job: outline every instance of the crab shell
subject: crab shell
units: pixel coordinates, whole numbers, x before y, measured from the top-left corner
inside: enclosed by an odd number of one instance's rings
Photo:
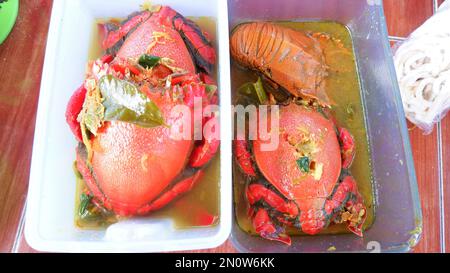
[[[191,123],[189,135],[193,135],[194,121],[193,108],[187,113],[174,112],[171,110],[179,104],[191,104],[188,98],[205,95],[205,85],[200,79],[208,78],[207,71],[215,61],[215,52],[208,42],[204,44],[195,44],[206,39],[197,26],[168,7],[163,7],[158,11],[153,13],[147,12],[135,13],[120,25],[107,27],[108,31],[104,35],[103,47],[117,57],[110,60],[113,65],[129,58],[135,58],[145,53],[172,59],[172,65],[194,76],[197,69],[207,73],[201,77],[195,76],[196,82],[178,83],[185,92],[185,100],[173,100],[171,88],[163,92],[147,86],[141,89],[160,109],[167,126],[160,126],[152,128],[145,128],[129,123],[118,121],[106,122],[95,137],[90,138],[93,153],[89,164],[82,144],[77,150],[77,166],[96,202],[109,210],[114,211],[117,215],[128,216],[147,213],[161,208],[180,195],[190,190],[202,175],[202,168],[218,151],[219,141],[202,141],[200,145],[194,142],[193,138],[180,140],[172,137],[170,132],[175,128],[182,128],[184,124]],[[76,124],[76,117],[81,110],[79,102],[85,99],[80,88],[73,96],[68,107],[66,117],[71,128],[79,139],[79,124]],[[192,53],[191,47],[203,47],[202,51]],[[198,66],[195,62],[204,64],[203,68]],[[201,39],[195,35],[202,35]]]
[[[254,158],[260,172],[286,199],[294,201],[301,212],[300,221],[303,231],[313,234],[324,226],[320,222],[324,217],[322,213],[327,197],[330,196],[339,178],[341,171],[341,150],[333,123],[315,110],[293,104],[280,107],[280,125],[281,131],[279,137],[280,142],[277,148],[271,151],[265,151],[262,146],[272,140],[253,140],[253,152]],[[292,142],[300,142],[303,138],[309,138],[314,145],[315,152],[309,157],[315,166],[315,172],[303,173],[297,163],[299,153]]]
[[[297,201],[302,211],[309,210],[317,205],[320,206],[320,203],[309,204],[309,200],[321,199],[329,195],[339,177],[341,170],[341,152],[340,147],[333,122],[332,122],[313,109],[309,109],[305,107],[294,104],[289,105],[280,107],[280,135],[275,137],[279,137],[279,144],[276,149],[265,151],[263,145],[270,143],[271,139],[263,141],[259,138],[253,142],[253,152],[255,160],[261,172],[286,198]],[[314,162],[318,179],[311,174],[305,175],[301,170],[297,164],[297,160],[300,156],[293,142],[299,143],[301,140],[307,138],[314,144],[315,151],[309,159]],[[279,163],[284,161],[284,165]]]

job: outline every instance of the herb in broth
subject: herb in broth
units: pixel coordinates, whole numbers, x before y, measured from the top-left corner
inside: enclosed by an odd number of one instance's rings
[[[138,64],[147,69],[153,68],[155,66],[160,62],[161,58],[161,57],[156,56],[147,54],[143,54],[139,59]]]
[[[156,218],[168,218],[173,220],[175,228],[183,229],[192,227],[217,225],[220,212],[220,197],[219,193],[220,177],[220,149],[216,155],[203,170],[204,174],[198,181],[193,189],[185,194],[162,209],[143,217]],[[84,229],[102,229],[118,221],[118,217],[107,211],[99,210],[92,204],[93,198],[87,194],[88,190],[86,185],[81,175],[75,168],[77,190],[76,191],[74,220],[77,227]],[[91,44],[88,58],[92,60],[102,57],[104,53],[101,47],[101,39],[99,32],[98,24],[113,21],[117,23],[121,22],[122,18],[114,18],[112,19],[99,19],[94,23],[92,31]],[[217,48],[216,41],[216,23],[215,18],[209,17],[187,17],[199,25],[202,30],[208,33],[214,47]],[[161,62],[161,58],[149,55],[145,55],[138,62],[143,68],[150,69]],[[159,124],[163,122],[159,115],[159,111],[154,110],[155,116],[148,119]],[[217,90],[216,86],[206,85],[208,94],[213,95]],[[217,72],[215,68],[210,77],[217,78]],[[122,116],[115,115],[119,121]]]
[[[367,229],[372,225],[375,216],[373,204],[372,173],[367,133],[365,123],[358,72],[353,51],[352,39],[349,30],[343,25],[334,22],[318,21],[316,22],[275,22],[278,24],[302,31],[313,33],[321,32],[329,35],[332,39],[322,44],[326,63],[328,67],[328,74],[325,85],[325,91],[333,103],[330,113],[337,121],[338,125],[347,128],[354,137],[356,144],[356,157],[351,167],[350,171],[357,182],[359,191],[363,197],[367,210],[367,218],[362,228]],[[233,162],[234,207],[236,220],[241,229],[249,233],[257,235],[252,226],[251,219],[248,215],[248,203],[245,196],[245,187],[247,179],[236,162]],[[239,87],[248,82],[255,82],[257,75],[252,71],[244,69],[233,62],[231,69],[232,89],[233,101],[240,97]],[[321,231],[322,234],[348,233],[346,225],[331,225],[326,229]],[[306,158],[299,158],[295,166],[306,172],[309,167]],[[304,235],[299,228],[288,228],[286,232],[290,235]]]

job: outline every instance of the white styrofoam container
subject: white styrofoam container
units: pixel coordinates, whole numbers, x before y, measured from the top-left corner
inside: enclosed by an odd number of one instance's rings
[[[151,220],[137,219],[113,225],[106,230],[79,230],[74,225],[75,180],[72,168],[75,152],[76,142],[65,122],[65,108],[72,93],[83,80],[85,67],[87,61],[93,23],[96,18],[123,17],[138,9],[144,0],[54,0],[45,58],[37,116],[27,204],[25,233],[26,239],[30,246],[41,251],[64,252],[149,252],[202,249],[215,247],[221,244],[228,238],[231,228],[232,217],[231,168],[231,148],[230,141],[221,141],[220,215],[219,224],[213,227],[177,230],[173,228],[170,219],[155,219]],[[221,140],[231,140],[231,114],[230,87],[227,4],[225,0],[158,0],[151,3],[168,5],[186,16],[212,16],[217,18],[219,85],[221,100],[221,115]]]

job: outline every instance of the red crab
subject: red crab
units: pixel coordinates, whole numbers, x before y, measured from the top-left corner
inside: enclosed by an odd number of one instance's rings
[[[88,140],[93,153],[89,158],[77,118],[82,109],[87,90],[87,82],[75,92],[69,102],[66,114],[66,119],[75,135],[80,142],[77,149],[77,167],[84,179],[95,204],[122,216],[141,215],[160,209],[177,197],[191,189],[203,174],[202,168],[211,160],[218,150],[220,142],[213,137],[195,141],[193,137],[195,123],[193,106],[195,97],[202,97],[204,106],[217,103],[217,95],[211,95],[206,88],[213,82],[209,76],[215,64],[215,50],[199,27],[170,8],[165,6],[157,9],[135,13],[122,23],[109,23],[102,26],[104,30],[102,47],[109,53],[97,63],[111,74],[123,79],[127,75],[131,75],[142,93],[146,95],[160,110],[166,126],[146,128],[131,123],[119,121],[106,121],[94,137],[92,134]],[[151,80],[148,76],[150,72],[130,61],[144,54],[148,54],[171,60],[170,66],[160,63],[151,69]],[[171,129],[180,127],[191,122],[190,139],[176,139],[171,134]],[[190,112],[181,114],[171,111],[179,104],[189,106]],[[214,114],[200,121],[203,126],[208,122],[217,124],[217,118]]]
[[[286,105],[280,105],[279,118],[279,132],[270,130],[272,119],[268,121],[270,139],[266,140],[260,135],[254,140],[235,140],[234,145],[234,155],[239,166],[248,179],[246,190],[246,197],[249,203],[249,212],[255,231],[265,238],[291,244],[291,239],[285,232],[285,226],[297,228],[308,234],[315,235],[333,223],[347,223],[349,230],[362,237],[362,226],[366,217],[366,210],[362,197],[358,191],[356,182],[349,172],[355,153],[355,141],[346,128],[338,128],[323,108],[315,104],[327,105],[329,101],[320,84],[314,90],[314,84],[306,85],[311,82],[323,83],[326,74],[324,60],[319,43],[314,37],[270,23],[253,23],[238,26],[232,33],[231,42],[232,57],[245,67],[256,70],[294,96],[302,99],[295,99]],[[267,47],[266,43],[279,44],[277,52],[258,52]],[[284,58],[271,58],[275,61],[262,62],[257,56],[270,57],[281,53]],[[273,149],[265,149],[264,144],[274,143],[273,138],[279,138],[279,145]],[[254,43],[251,37],[261,32],[261,39]],[[286,70],[286,66],[293,66],[288,70],[297,72],[291,74]],[[259,32],[249,32],[248,28],[259,29]],[[323,70],[320,74],[314,72],[318,67]],[[319,98],[327,98],[326,101],[317,101]],[[314,49],[314,54],[304,51]],[[305,43],[311,46],[305,48]]]

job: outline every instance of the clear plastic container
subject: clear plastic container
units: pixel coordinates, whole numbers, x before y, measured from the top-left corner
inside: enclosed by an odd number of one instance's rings
[[[25,235],[30,246],[41,251],[64,252],[140,252],[186,250],[210,248],[220,245],[228,238],[231,228],[231,175],[227,170],[231,169],[231,145],[226,142],[221,142],[220,183],[220,210],[219,223],[212,227],[175,229],[170,218],[136,218],[114,224],[105,230],[82,230],[75,227],[74,222],[75,200],[75,178],[72,168],[75,153],[76,141],[65,121],[64,113],[68,101],[72,93],[83,80],[94,23],[97,18],[124,17],[137,10],[144,0],[93,0],[59,0],[53,2],[52,14],[47,44],[37,116],[27,205]],[[182,0],[159,0],[151,4],[167,4],[185,16],[211,16],[216,19],[218,54],[218,76],[222,110],[230,113],[228,29],[226,1],[196,0],[194,3]],[[231,116],[223,113],[220,117],[220,124],[225,128],[231,128]],[[221,130],[221,139],[231,139],[231,130]]]
[[[243,21],[263,20],[272,21],[286,20],[294,21],[330,20],[339,22],[347,26],[352,35],[362,91],[362,96],[373,166],[375,210],[375,222],[364,234],[363,239],[351,234],[308,236],[294,236],[291,247],[275,242],[269,241],[242,231],[234,219],[231,239],[235,247],[241,252],[324,252],[328,251],[345,252],[406,252],[416,245],[422,232],[422,217],[416,179],[409,138],[389,43],[381,0],[277,0],[228,0],[230,30]]]

